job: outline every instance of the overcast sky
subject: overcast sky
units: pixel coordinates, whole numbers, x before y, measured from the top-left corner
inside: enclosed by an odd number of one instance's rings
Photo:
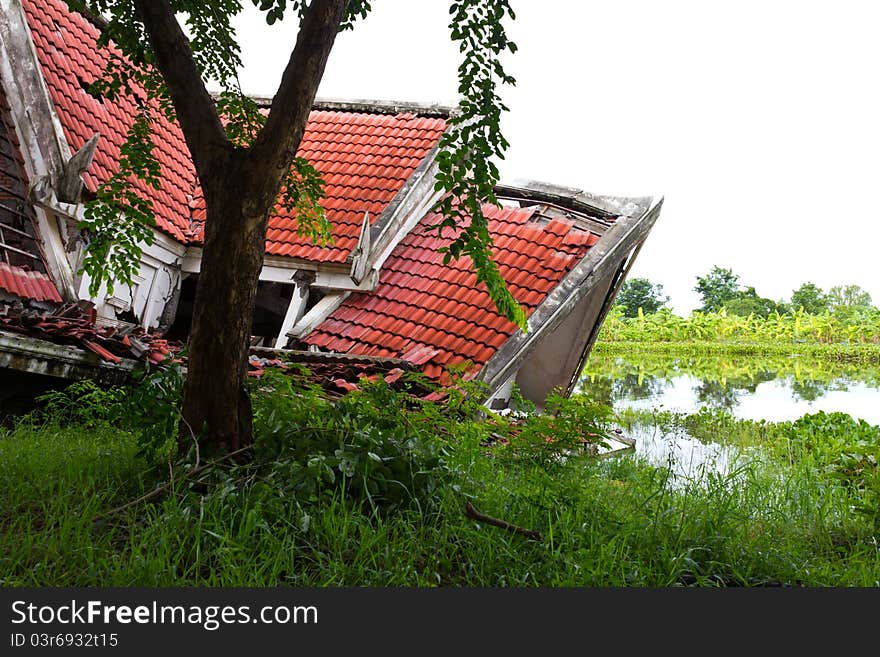
[[[675,311],[684,315],[700,303],[694,280],[715,265],[730,268],[763,296],[786,299],[802,282],[811,281],[826,289],[837,284],[858,283],[880,304],[880,226],[874,191],[880,182],[880,38],[880,4],[868,1],[748,0],[726,3],[691,0],[619,0],[600,2],[565,0],[510,0],[518,16],[508,30],[520,50],[506,62],[518,85],[502,93],[510,112],[504,114],[502,128],[511,145],[501,169],[503,179],[530,178],[605,194],[665,196],[663,211],[631,273],[664,285]],[[318,95],[327,98],[360,98],[456,103],[458,53],[448,38],[448,0],[375,0],[369,18],[338,38]],[[249,9],[238,22],[244,57],[243,86],[248,93],[273,94],[295,38],[295,21],[269,27]]]

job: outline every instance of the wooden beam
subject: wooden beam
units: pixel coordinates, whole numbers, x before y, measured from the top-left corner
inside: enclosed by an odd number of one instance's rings
[[[308,285],[297,285],[293,293],[278,335],[274,343],[274,347],[283,348],[286,344],[288,340],[288,334],[304,313],[308,298]]]
[[[300,319],[286,335],[295,338],[302,338],[309,334],[337,309],[345,299],[349,296],[350,292],[338,292],[333,294],[329,294],[324,297],[307,313]]]
[[[358,284],[351,279],[347,266],[340,267],[332,263],[304,263],[298,260],[282,258],[267,258],[261,271],[259,280],[269,282],[292,284],[299,271],[312,271],[315,275],[315,279],[311,284],[316,287],[337,291],[362,291],[367,292],[374,291],[378,284],[378,272],[374,269],[367,271],[363,280]],[[187,274],[199,274],[201,267],[201,248],[187,248],[181,267],[183,272]]]
[[[369,265],[368,260],[371,248],[371,235],[369,213],[365,211],[361,229],[357,245],[351,254],[352,262],[350,275],[355,284],[359,284],[363,281],[369,270]]]
[[[96,133],[73,155],[65,165],[57,185],[56,194],[59,201],[74,204],[79,203],[83,185],[82,174],[91,166],[100,136],[100,134]]]

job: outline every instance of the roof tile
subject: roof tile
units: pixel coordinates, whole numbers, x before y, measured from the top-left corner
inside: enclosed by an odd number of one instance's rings
[[[394,354],[420,367],[428,377],[442,381],[446,365],[470,360],[479,368],[487,362],[502,344],[519,329],[497,312],[484,284],[477,284],[470,259],[465,257],[444,266],[436,249],[451,243],[452,237],[447,230],[442,239],[429,227],[439,221],[439,215],[429,213],[399,244],[384,265],[378,288],[371,295],[353,294],[304,341],[329,350],[345,350],[366,355],[381,347],[399,350]],[[529,315],[545,298],[548,293],[587,252],[590,246],[579,238],[568,237],[575,230],[570,222],[556,221],[543,226],[532,221],[533,210],[526,208],[501,208],[486,204],[483,209],[496,246],[495,259],[501,271],[508,276],[509,287]],[[371,326],[371,333],[361,335],[359,326]],[[567,238],[570,244],[561,252],[558,247]],[[352,311],[360,310],[356,324],[352,319]]]
[[[308,158],[325,179],[323,208],[332,227],[333,244],[323,249],[295,233],[287,213],[278,207],[270,218],[266,253],[321,261],[344,262],[357,242],[364,210],[375,220],[401,188],[405,181],[438,142],[448,123],[442,118],[421,118],[406,114],[392,115],[330,111],[311,111],[298,155]],[[84,177],[91,192],[117,170],[120,149],[138,108],[136,101],[127,95],[112,102],[93,97],[83,89],[80,81],[91,83],[103,70],[109,58],[109,51],[97,47],[98,30],[81,15],[69,11],[64,0],[22,0],[49,92],[70,147],[74,152],[96,132],[102,135],[92,166]],[[156,150],[163,186],[161,192],[138,183],[139,192],[153,203],[158,228],[183,243],[200,243],[203,235],[204,200],[180,126],[157,112],[154,126]],[[145,96],[145,92],[135,85],[135,92]],[[57,24],[66,38],[59,38]]]

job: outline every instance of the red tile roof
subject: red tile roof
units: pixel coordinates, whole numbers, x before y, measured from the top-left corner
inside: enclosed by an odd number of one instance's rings
[[[101,134],[93,164],[83,177],[87,188],[91,191],[118,170],[119,150],[125,139],[126,133],[139,109],[135,100],[127,95],[113,102],[91,96],[84,88],[101,77],[109,57],[107,50],[97,48],[98,29],[79,14],[70,12],[64,0],[22,0],[32,34],[35,47],[52,100],[72,152],[77,150],[97,132]],[[163,183],[160,191],[139,183],[140,193],[153,202],[158,228],[181,242],[187,241],[190,231],[190,210],[187,197],[196,185],[196,174],[182,133],[176,122],[169,122],[157,111],[158,120],[154,126],[156,155],[160,163]],[[134,84],[136,94],[145,99],[147,94]]]
[[[0,261],[0,289],[20,297],[40,301],[62,302],[62,300],[54,283],[47,275],[41,272],[26,269],[22,267],[13,266]]]
[[[326,262],[344,262],[357,243],[365,211],[374,222],[398,192],[412,173],[438,142],[446,127],[446,119],[421,117],[410,114],[395,115],[316,110],[311,112],[299,150],[298,155],[307,159],[321,174],[325,183],[322,206],[332,227],[333,243],[323,247],[297,235],[295,216],[279,207],[270,219],[267,233],[266,252],[272,255],[293,257]],[[200,197],[194,217],[204,220],[203,202]]]
[[[355,354],[403,358],[418,366],[431,378],[440,378],[446,366],[469,360],[481,367],[518,328],[498,313],[483,283],[477,284],[470,259],[465,257],[444,266],[437,249],[450,243],[453,236],[447,232],[442,239],[430,226],[439,222],[438,215],[429,214],[401,242],[382,267],[379,285],[375,293],[354,293],[305,339],[306,343],[331,351]],[[575,227],[571,222],[556,220],[543,224],[533,220],[533,209],[484,205],[484,212],[489,221],[489,229],[495,241],[494,258],[513,295],[524,307],[528,316],[597,241],[599,236]]]
[[[401,188],[408,177],[439,140],[447,124],[443,118],[421,118],[408,113],[395,116],[355,112],[312,111],[297,155],[307,158],[324,176],[326,197],[322,204],[333,227],[334,243],[324,249],[297,235],[295,219],[280,208],[270,219],[265,250],[268,254],[331,262],[343,262],[356,244],[365,210],[374,221]],[[93,165],[84,178],[90,191],[115,171],[121,144],[138,106],[128,96],[113,103],[93,97],[82,88],[100,77],[109,55],[95,46],[99,31],[81,15],[69,12],[63,0],[23,0],[43,73],[69,145],[74,152],[97,131],[102,134]],[[141,192],[153,201],[158,228],[184,243],[200,242],[204,217],[203,201],[189,153],[179,126],[161,116],[154,125],[156,153],[161,165],[162,189],[142,188]]]

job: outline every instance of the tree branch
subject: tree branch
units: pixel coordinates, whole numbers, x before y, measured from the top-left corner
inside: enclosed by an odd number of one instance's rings
[[[543,541],[543,536],[539,531],[518,526],[503,520],[498,519],[479,512],[470,501],[465,500],[465,514],[468,518],[504,529],[508,531],[522,535],[537,541]]]
[[[156,60],[156,64],[166,83],[180,124],[200,179],[204,182],[207,169],[217,148],[228,145],[228,141],[213,100],[207,91],[197,66],[188,40],[182,30],[167,0],[134,0],[135,7],[148,35]]]
[[[250,150],[250,161],[273,167],[282,175],[289,167],[302,136],[314,98],[341,23],[347,12],[349,0],[315,0],[310,4],[302,21],[295,45],[272,103],[267,121]]]

